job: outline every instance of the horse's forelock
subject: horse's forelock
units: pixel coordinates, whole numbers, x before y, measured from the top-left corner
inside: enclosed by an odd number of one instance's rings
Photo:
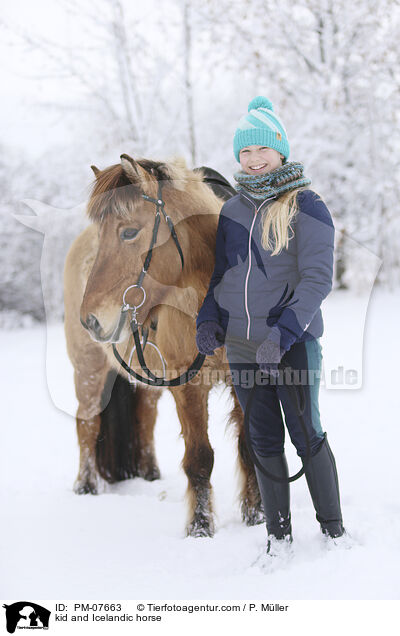
[[[135,184],[127,177],[120,164],[116,164],[104,170],[99,172],[94,183],[88,205],[87,212],[90,220],[94,222],[102,222],[108,215],[112,214],[118,216],[127,216],[131,204],[139,199],[141,188],[139,183]]]

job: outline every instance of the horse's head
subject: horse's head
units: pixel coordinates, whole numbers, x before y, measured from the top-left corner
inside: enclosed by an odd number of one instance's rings
[[[157,210],[155,203],[145,199],[143,194],[157,201],[160,183],[166,213],[171,219],[175,227],[179,245],[185,257],[188,252],[190,231],[186,224],[181,222],[197,209],[201,192],[197,192],[199,185],[203,186],[201,175],[196,175],[187,168],[183,159],[177,158],[169,164],[143,159],[136,161],[126,155],[122,155],[120,164],[114,165],[101,171],[92,166],[96,179],[88,206],[88,216],[98,227],[98,252],[88,279],[81,307],[81,322],[95,340],[113,342],[125,340],[128,335],[128,326],[120,319],[123,301],[131,306],[141,305],[137,314],[138,322],[143,324],[152,308],[164,302],[169,292],[182,284],[182,261],[177,245],[172,236],[170,228],[162,213],[160,216],[156,241],[152,250],[150,265],[144,276],[142,285],[146,293],[145,302],[142,289],[131,286],[137,283],[152,242]]]

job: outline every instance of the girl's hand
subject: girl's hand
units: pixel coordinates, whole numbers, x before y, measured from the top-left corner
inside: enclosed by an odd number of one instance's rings
[[[199,352],[204,355],[214,355],[214,350],[224,345],[225,337],[225,332],[218,322],[210,321],[203,321],[198,327],[196,335],[196,342]]]
[[[273,326],[267,338],[261,343],[256,352],[256,361],[259,365],[261,370],[268,373],[273,377],[277,377],[279,373],[278,366],[285,351],[285,350],[280,347],[280,332],[278,328]]]

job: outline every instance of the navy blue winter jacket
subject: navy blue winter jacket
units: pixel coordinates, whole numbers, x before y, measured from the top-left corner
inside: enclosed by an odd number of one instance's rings
[[[294,342],[320,337],[323,332],[323,323],[320,305],[332,288],[334,247],[334,227],[331,215],[325,203],[311,190],[300,190],[297,195],[298,211],[292,223],[294,234],[285,250],[274,256],[261,246],[261,209],[272,203],[271,197],[261,202],[242,192],[225,202],[221,209],[216,236],[216,260],[208,291],[196,319],[196,326],[207,320],[217,321],[224,329],[227,337],[241,338],[260,343],[266,338],[271,327],[277,325],[281,334],[281,347],[287,351]]]

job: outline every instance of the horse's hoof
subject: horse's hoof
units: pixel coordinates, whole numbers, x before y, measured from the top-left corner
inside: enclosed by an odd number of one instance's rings
[[[75,484],[73,489],[75,493],[79,495],[86,494],[98,495],[98,490],[96,485],[89,482],[77,481]]]
[[[251,508],[253,509],[246,508],[242,508],[242,521],[248,526],[252,526],[259,525],[266,522],[266,518],[262,509]]]
[[[213,537],[215,531],[213,522],[210,518],[202,517],[201,518],[193,520],[191,524],[186,529],[187,536],[198,538],[201,537]]]
[[[154,466],[141,473],[139,473],[142,478],[148,481],[153,481],[161,478],[160,470],[159,470],[158,466]]]

